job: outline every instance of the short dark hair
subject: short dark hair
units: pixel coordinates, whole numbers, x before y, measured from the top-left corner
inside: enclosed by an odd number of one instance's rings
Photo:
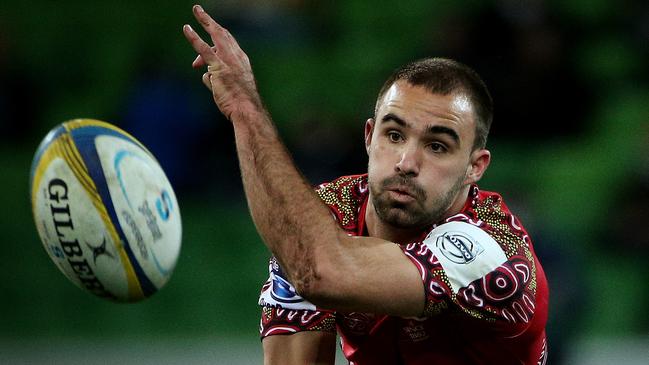
[[[457,93],[466,95],[472,104],[476,125],[476,133],[473,146],[473,150],[485,147],[493,116],[493,103],[492,98],[484,82],[474,70],[459,62],[444,58],[426,58],[409,63],[398,69],[388,78],[379,91],[375,113],[378,109],[378,104],[386,92],[396,81],[403,80],[414,86],[422,86],[434,94],[448,95]]]

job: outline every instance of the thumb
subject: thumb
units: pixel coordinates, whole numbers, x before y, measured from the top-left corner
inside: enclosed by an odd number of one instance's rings
[[[202,77],[202,81],[205,86],[211,91],[212,91],[211,78],[211,76],[209,72],[205,72]]]

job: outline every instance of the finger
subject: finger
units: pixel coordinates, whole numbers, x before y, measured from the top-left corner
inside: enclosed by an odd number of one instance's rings
[[[202,39],[193,29],[190,25],[187,24],[183,26],[183,32],[186,38],[205,63],[207,64],[221,62],[217,55],[214,49],[204,41]]]
[[[212,87],[211,83],[210,74],[209,72],[205,72],[202,77],[202,81],[205,86],[211,91],[212,91]]]
[[[205,66],[206,64],[202,57],[199,54],[192,63],[192,67],[195,68],[201,68]]]
[[[228,33],[226,29],[219,24],[208,14],[204,10],[200,5],[195,5],[192,9],[196,19],[210,36],[212,41],[214,42],[214,45],[218,47],[222,41],[223,37],[227,37]]]
[[[200,55],[198,55],[192,63],[192,67],[197,68],[201,68],[207,65],[206,64],[206,63]],[[216,52],[215,47],[212,47],[212,49],[215,53]]]

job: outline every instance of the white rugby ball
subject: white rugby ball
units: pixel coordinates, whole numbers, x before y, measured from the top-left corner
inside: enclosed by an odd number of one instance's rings
[[[100,297],[121,302],[138,301],[150,296],[165,285],[171,276],[180,253],[182,230],[178,204],[172,187],[160,165],[151,153],[131,135],[108,123],[89,119],[76,119],[61,124],[50,131],[39,146],[32,163],[30,181],[32,210],[37,230],[46,252],[63,274],[76,285]]]

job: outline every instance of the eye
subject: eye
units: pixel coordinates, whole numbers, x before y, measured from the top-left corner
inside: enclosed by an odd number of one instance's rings
[[[433,142],[429,144],[428,147],[432,152],[437,153],[442,153],[447,151],[447,149],[445,145],[441,143],[437,142]]]
[[[395,143],[397,143],[403,140],[403,139],[402,135],[398,132],[394,131],[389,131],[388,133],[387,131],[387,136],[390,142]]]

